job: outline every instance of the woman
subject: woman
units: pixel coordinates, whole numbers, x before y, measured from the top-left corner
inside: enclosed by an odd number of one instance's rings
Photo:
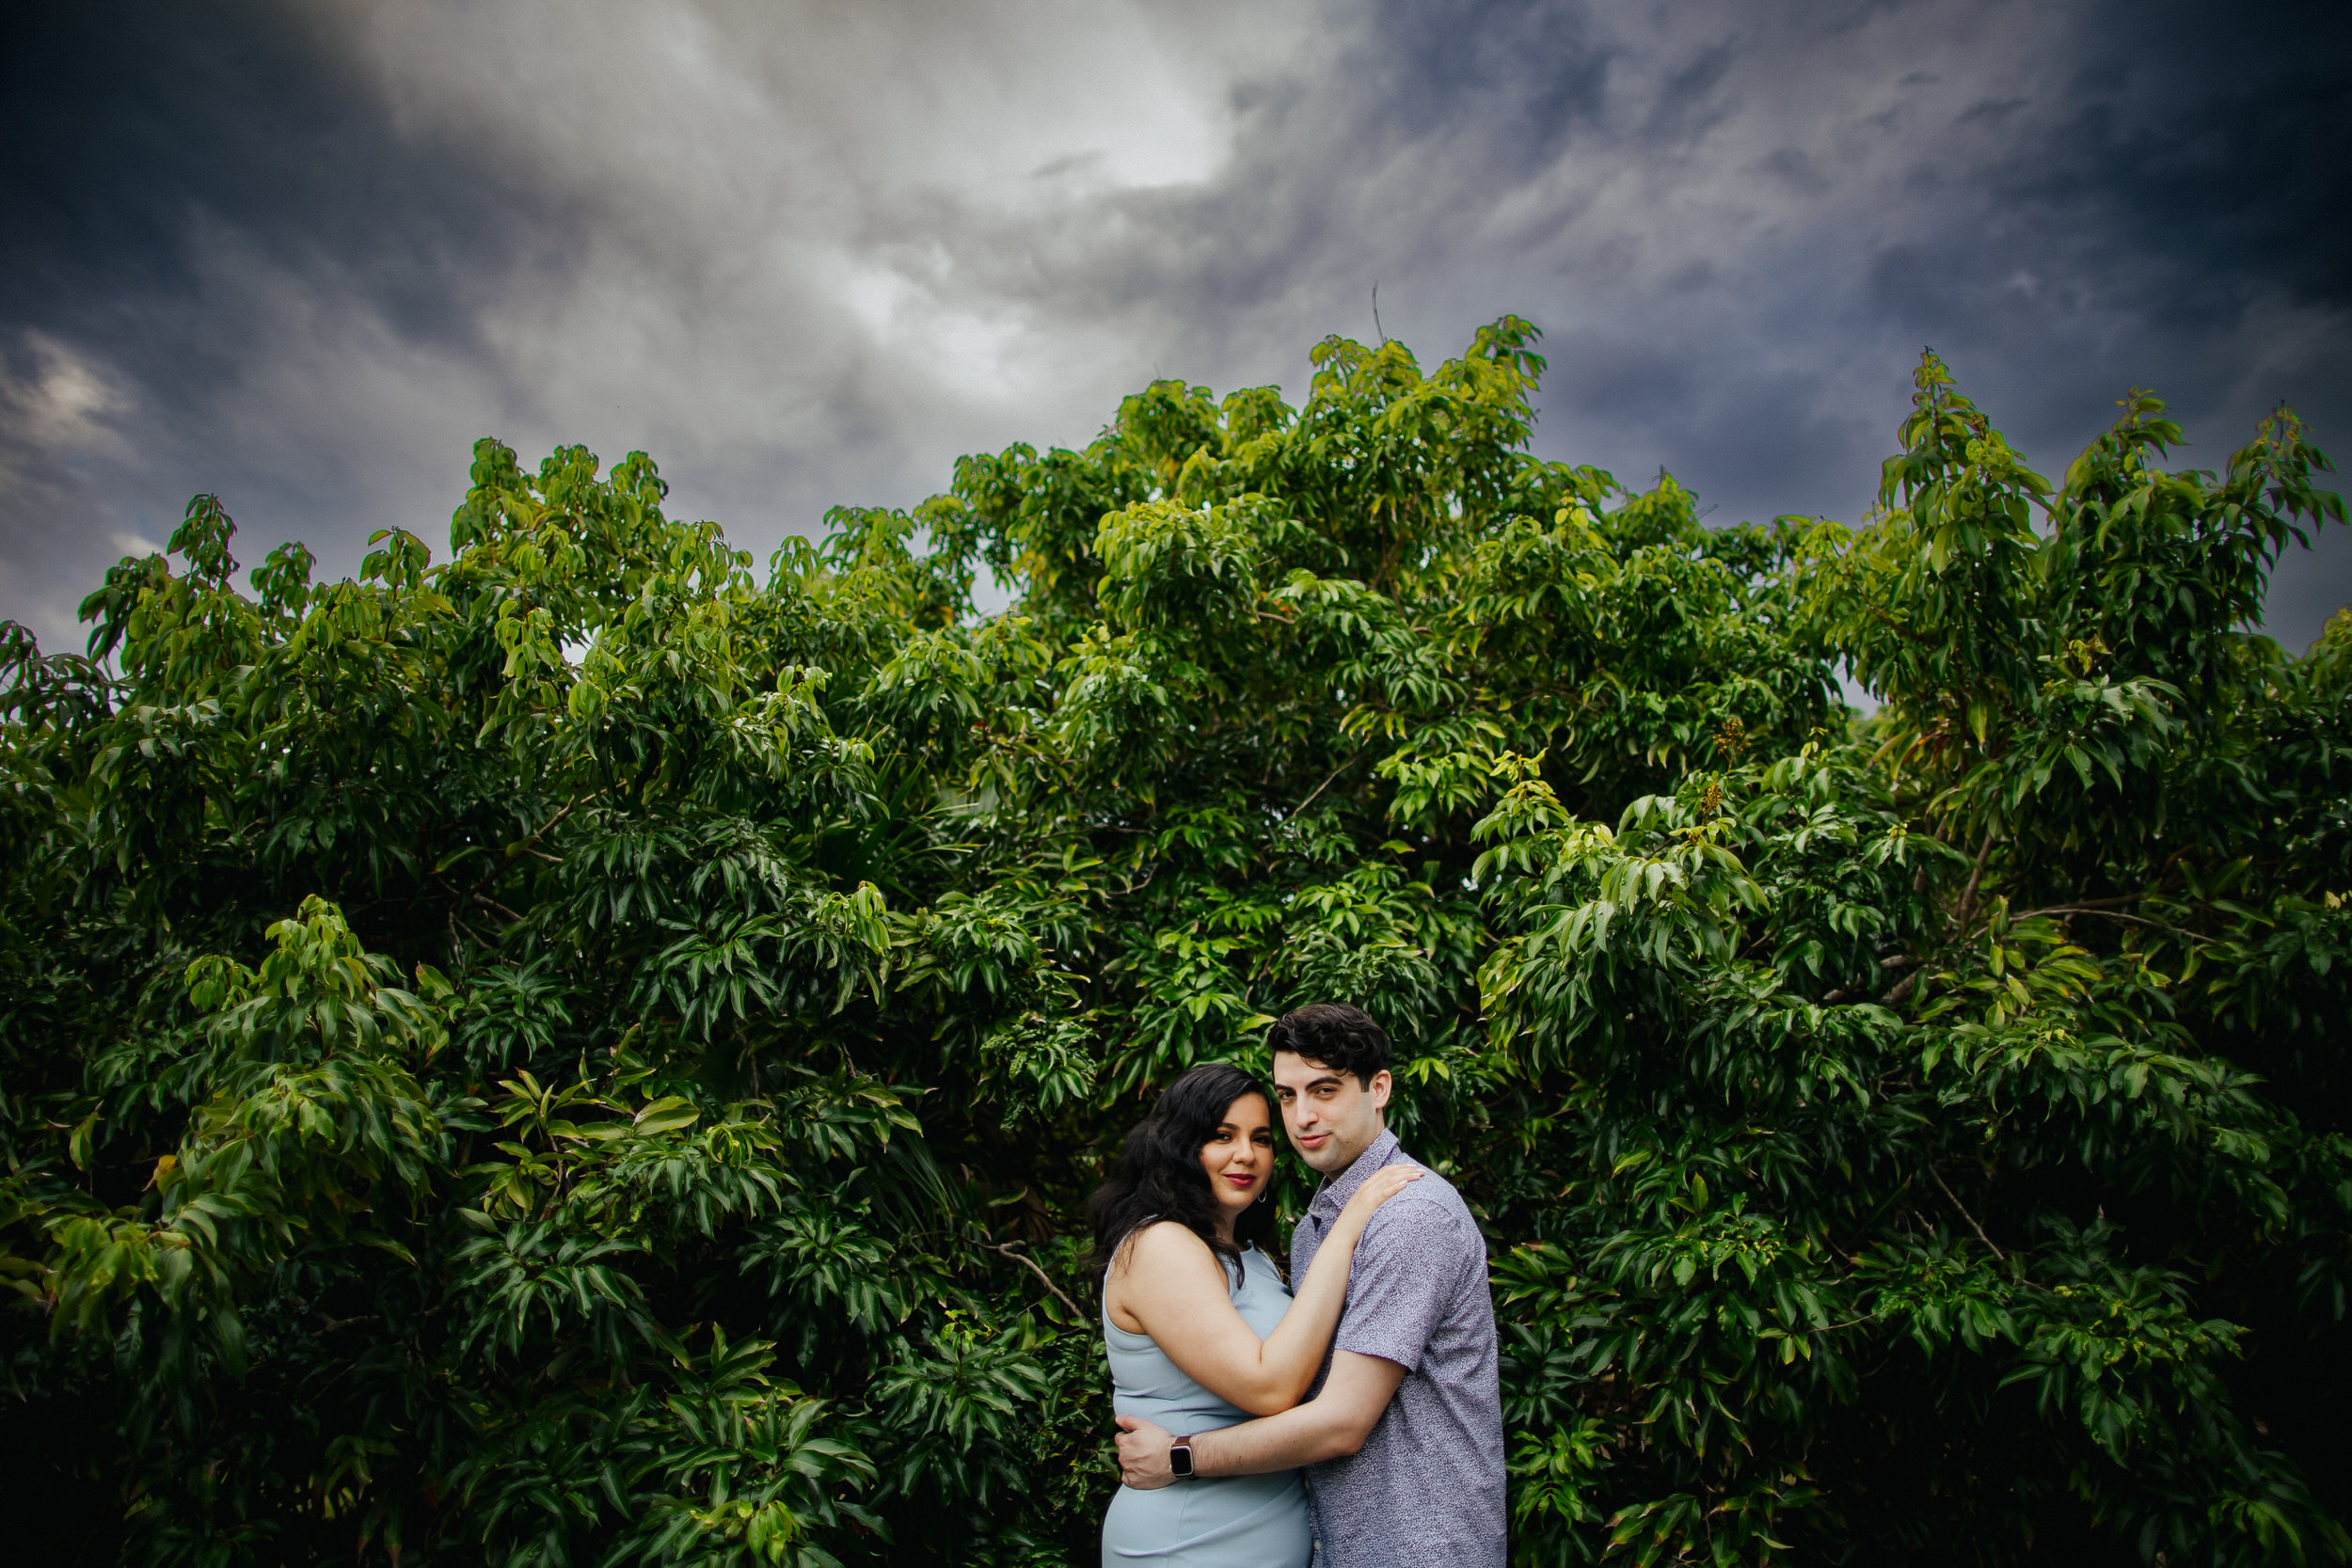
[[[1104,1333],[1118,1414],[1144,1417],[1182,1435],[1289,1409],[1299,1402],[1325,1361],[1343,1304],[1354,1247],[1372,1212],[1419,1174],[1408,1165],[1388,1165],[1369,1179],[1345,1206],[1295,1297],[1261,1244],[1275,1230],[1270,1188],[1276,1158],[1270,1103],[1264,1090],[1239,1068],[1211,1064],[1192,1069],[1166,1089],[1152,1115],[1129,1132],[1122,1158],[1092,1201],[1098,1261],[1104,1267]],[[1186,1481],[1152,1492],[1120,1488],[1104,1519],[1104,1568],[1306,1568],[1312,1548],[1306,1500],[1296,1471]]]

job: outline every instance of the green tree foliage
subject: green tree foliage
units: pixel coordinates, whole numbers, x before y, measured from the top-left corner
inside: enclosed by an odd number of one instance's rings
[[[2352,1088],[2342,1055],[2352,961],[2352,619],[2296,659],[2249,631],[2280,551],[2344,511],[2286,412],[2216,471],[2165,467],[2182,434],[2145,394],[2055,484],[2029,471],[1931,355],[1867,523],[1702,529],[1689,492],[1529,457],[1534,331],[1507,318],[1431,373],[1398,344],[1324,343],[1307,401],[1155,383],[1084,450],[972,456],[914,514],[844,509],[755,572],[712,525],[672,522],[653,463],[561,450],[532,472],[485,440],[441,562],[408,532],[379,536],[358,580],[320,585],[295,545],[236,582],[229,516],[199,496],[165,556],[123,561],[86,604],[87,657],[6,632],[0,1131],[12,1534],[83,1561],[580,1564],[1083,1563],[1114,1474],[1077,1204],[1117,1134],[1179,1069],[1257,1054],[1268,1017],[1311,998],[1360,1001],[1399,1040],[1402,1135],[1467,1192],[1493,1239],[1520,1562],[2340,1560],[2352,1231]],[[1839,702],[1841,667],[1884,699],[1867,721]],[[1018,590],[1002,614],[973,610],[982,571]]]

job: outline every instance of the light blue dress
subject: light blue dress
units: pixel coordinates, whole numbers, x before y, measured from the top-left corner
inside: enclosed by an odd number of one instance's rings
[[[1148,1492],[1120,1486],[1104,1520],[1102,1562],[1107,1568],[1307,1568],[1312,1539],[1306,1497],[1297,1470],[1264,1475],[1181,1481]],[[1117,1414],[1144,1418],[1179,1435],[1230,1426],[1252,1418],[1213,1394],[1182,1371],[1148,1335],[1127,1331],[1109,1321],[1106,1311],[1104,1324]],[[1262,1339],[1271,1334],[1291,1304],[1291,1293],[1271,1260],[1252,1247],[1243,1254],[1243,1277],[1230,1298],[1237,1311]]]

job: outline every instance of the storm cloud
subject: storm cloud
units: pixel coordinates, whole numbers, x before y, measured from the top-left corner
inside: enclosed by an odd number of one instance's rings
[[[2352,458],[2352,21],[2342,7],[1720,2],[1667,7],[1388,0],[1388,4],[582,0],[567,3],[83,4],[20,19],[0,118],[0,611],[72,646],[73,604],[116,556],[160,543],[190,492],[217,491],[239,520],[245,559],[295,537],[347,571],[371,530],[400,524],[439,542],[477,436],[495,434],[534,459],[559,441],[656,455],[683,511],[762,552],[835,503],[907,504],[944,486],[959,451],[1087,439],[1123,394],[1157,375],[1303,391],[1316,340],[1385,329],[1434,362],[1504,311],[1537,322],[1550,360],[1536,448],[1641,480],[1669,467],[1725,520],[1798,513],[1859,517],[1927,343],[2028,455],[2054,471],[2141,385],[2170,398],[2193,442],[2183,460],[2217,466],[2281,400]],[[2352,545],[2331,537],[2279,578],[2269,626],[2295,647],[2352,594]]]

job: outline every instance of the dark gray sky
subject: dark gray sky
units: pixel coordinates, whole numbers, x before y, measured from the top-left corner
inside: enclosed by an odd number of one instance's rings
[[[441,546],[476,436],[497,434],[534,460],[558,441],[655,453],[683,511],[763,551],[835,503],[906,504],[945,486],[955,454],[1012,442],[1078,443],[1152,375],[1303,391],[1313,341],[1382,325],[1434,364],[1506,310],[1537,322],[1550,360],[1537,449],[1642,479],[1667,466],[1728,520],[1803,511],[1855,519],[1868,500],[1921,345],[1932,343],[2013,440],[2055,476],[2135,384],[2170,398],[2194,444],[2183,460],[2217,466],[2280,399],[2352,463],[2352,8],[1994,0],[1522,4],[1445,0],[346,0],[315,4],[90,0],[20,13],[0,71],[0,610],[71,646],[73,605],[115,557],[165,540],[191,491],[217,490],[240,523],[243,560],[298,536],[343,573],[372,529],[401,523]],[[2280,574],[2269,625],[2295,648],[2352,592],[2352,540],[2333,536]]]

